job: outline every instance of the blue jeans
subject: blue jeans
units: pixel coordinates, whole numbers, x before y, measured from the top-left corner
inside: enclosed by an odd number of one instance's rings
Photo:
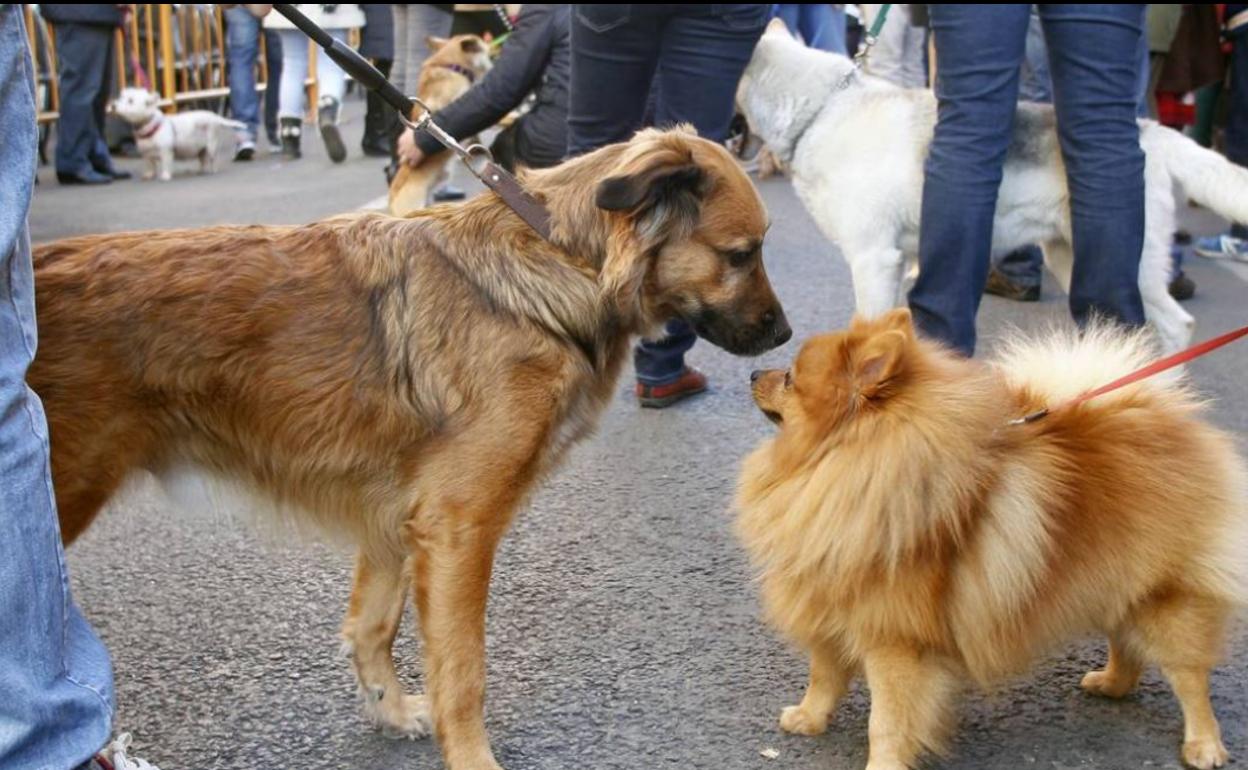
[[[114,27],[73,23],[56,23],[54,27],[58,60],[60,103],[55,154],[55,169],[60,174],[82,175],[92,171],[107,172],[113,168],[104,137],[104,123],[112,74]]]
[[[920,228],[920,275],[908,298],[919,330],[970,356],[976,344],[975,319],[988,271],[994,213],[1006,152],[1011,140],[1030,5],[964,5],[932,4],[931,23],[936,37],[938,120],[926,168]],[[1049,52],[1059,139],[1070,191],[1074,257],[1070,301],[1071,314],[1081,325],[1098,314],[1128,325],[1143,325],[1144,313],[1138,287],[1138,269],[1143,240],[1144,204],[1144,155],[1139,145],[1136,118],[1137,50],[1143,30],[1144,5],[1041,5],[1040,10]]]
[[[774,4],[772,16],[782,19],[791,32],[799,34],[807,47],[847,55],[846,22],[846,14],[843,6],[830,4]]]
[[[653,119],[661,127],[684,122],[692,124],[701,136],[718,142],[726,139],[733,113],[736,87],[767,21],[770,7],[764,4],[714,5],[598,5],[575,5],[572,23],[572,76],[569,100],[569,155],[574,156],[611,143],[627,140],[643,123],[652,82],[658,90]],[[640,342],[633,354],[638,381],[652,386],[677,380],[684,368],[684,355],[696,342],[696,335],[685,321],[677,320],[668,323],[663,340]]]
[[[260,102],[256,85],[255,69],[258,58],[260,34],[265,34],[268,83],[265,93],[264,117],[271,136],[275,133],[281,75],[282,50],[280,36],[273,30],[263,31],[261,21],[241,5],[225,9],[231,116],[247,125],[246,138],[253,141],[257,138],[260,121]]]
[[[49,468],[48,431],[40,400],[25,384],[25,374],[34,356],[36,340],[33,276],[26,223],[35,170],[36,130],[32,73],[20,5],[0,5],[0,151],[0,684],[0,766],[8,770],[40,770],[76,767],[98,752],[109,738],[113,698],[111,666],[106,651],[76,608],[70,596]]]
[[[309,39],[298,29],[280,29],[279,33],[282,47],[282,67],[280,81],[279,116],[303,119],[306,99],[305,85],[308,73]],[[345,74],[339,65],[317,48],[317,74],[319,98],[332,97],[341,104],[345,93]],[[326,30],[334,39],[345,42],[347,37],[347,29],[330,29]]]

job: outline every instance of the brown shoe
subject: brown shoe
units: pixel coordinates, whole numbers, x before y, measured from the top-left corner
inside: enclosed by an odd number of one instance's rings
[[[690,396],[703,392],[707,389],[707,378],[700,372],[687,366],[680,376],[672,382],[660,385],[647,385],[638,381],[635,391],[640,406],[647,408],[664,408]]]
[[[1013,281],[993,267],[989,272],[984,290],[986,294],[994,295],[1021,302],[1037,302],[1040,298],[1040,285],[1025,286]]]

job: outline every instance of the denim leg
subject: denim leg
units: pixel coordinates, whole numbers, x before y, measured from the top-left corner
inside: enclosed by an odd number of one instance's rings
[[[659,94],[655,109],[656,125],[663,126],[690,122],[703,137],[716,141],[725,140],[731,122],[737,85],[768,19],[769,9],[764,5],[744,5],[721,15],[673,15],[663,30],[657,77]],[[678,378],[685,368],[684,356],[698,338],[692,328],[683,320],[668,322],[664,337],[654,341],[641,339],[634,351],[634,365],[639,382],[650,385],[664,384]]]
[[[36,131],[33,80],[20,5],[0,5],[0,133],[6,140],[0,143],[0,684],[0,766],[8,770],[39,770],[75,767],[95,754],[107,740],[111,729],[112,677],[108,654],[74,606],[70,596],[50,476],[47,426],[39,399],[25,384],[25,373],[35,354],[36,334],[32,266],[26,222],[35,170]]]
[[[801,12],[799,24],[803,38],[811,48],[847,55],[846,13],[843,6],[834,4],[801,4]]]
[[[1144,155],[1139,143],[1136,94],[1139,41],[1144,29],[1144,5],[1117,5],[1072,4],[1040,6],[1049,48],[1059,140],[1066,169],[1071,201],[1074,260],[1069,305],[1076,322],[1083,324],[1098,314],[1131,326],[1143,325],[1145,318],[1137,281],[1144,234]]]
[[[234,119],[246,124],[245,137],[254,142],[259,130],[259,100],[256,88],[255,68],[259,51],[260,21],[241,4],[225,9],[230,109]]]
[[[113,30],[103,27],[71,23],[54,24],[57,45],[60,98],[60,116],[58,120],[55,159],[56,170],[60,173],[79,174],[90,172],[99,155],[103,141],[96,117],[98,95],[106,89]]]
[[[927,336],[942,341],[966,355],[973,354],[976,340],[975,319],[988,272],[994,212],[1016,109],[1020,66],[1024,52],[1029,10],[1028,5],[973,5],[933,4],[929,11],[936,44],[938,119],[926,166],[922,202],[919,253],[920,273],[908,299],[918,328]]]
[[[665,16],[661,6],[590,4],[578,4],[573,7],[571,26],[571,80],[568,121],[568,156],[576,156],[608,144],[625,140],[641,127],[646,105],[659,56],[659,32]]]
[[[308,69],[308,39],[298,30],[280,29],[279,33],[282,43],[283,62],[280,82],[279,117],[290,118],[304,118],[306,96],[305,85]]]
[[[282,72],[283,51],[281,37],[277,30],[263,30],[265,42],[265,51],[268,76],[264,100],[264,121],[267,133],[270,138],[277,137],[281,78]]]
[[[1248,166],[1248,32],[1240,32],[1233,39],[1229,68],[1230,72],[1230,91],[1225,134],[1225,147],[1228,159],[1241,166]]]

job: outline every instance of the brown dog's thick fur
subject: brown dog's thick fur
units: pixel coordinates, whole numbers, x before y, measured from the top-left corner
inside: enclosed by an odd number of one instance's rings
[[[1182,705],[1185,721],[1183,759],[1198,769],[1221,766],[1227,758],[1208,697],[1208,674],[1220,657],[1231,613],[1245,601],[1248,572],[1248,513],[1245,509],[1245,471],[1230,438],[1201,420],[1199,403],[1178,384],[1154,378],[1025,425],[1006,425],[1011,418],[1058,404],[1137,368],[1151,356],[1141,337],[1103,327],[1015,344],[992,366],[962,359],[914,336],[907,310],[897,310],[874,321],[855,320],[848,331],[814,338],[805,344],[790,371],[759,372],[754,379],[754,400],[781,428],[746,460],[738,496],[738,532],[761,572],[763,596],[769,619],[810,654],[810,683],[803,700],[780,715],[783,730],[819,734],[853,677],[864,672],[873,702],[869,722],[870,770],[912,768],[923,750],[940,750],[960,681],[988,687],[1022,671],[1039,655],[1078,634],[1100,631],[1110,639],[1108,666],[1083,678],[1085,690],[1116,698],[1130,691],[1146,664],[1159,664]]]
[[[413,735],[434,727],[451,770],[497,769],[483,726],[485,607],[495,547],[519,505],[574,441],[589,432],[613,393],[631,336],[681,314],[713,342],[737,354],[756,354],[783,342],[790,333],[762,266],[761,245],[768,218],[756,191],[723,148],[682,131],[651,132],[522,179],[550,210],[554,243],[542,240],[492,193],[405,219],[376,214],[347,216],[302,227],[231,227],[79,237],[36,248],[40,344],[29,382],[43,399],[51,431],[53,471],[65,540],[77,538],[130,472],[144,467],[160,475],[188,465],[235,480],[330,532],[348,536],[359,545],[354,589],[343,631],[370,714],[387,729]],[[401,693],[390,652],[410,583],[423,636],[428,699]]]
[[[476,35],[459,35],[448,39],[429,37],[428,44],[432,53],[422,65],[417,86],[417,95],[433,112],[442,109],[460,97],[491,68],[488,43]],[[407,216],[430,205],[430,198],[434,187],[448,176],[447,166],[454,158],[448,150],[426,158],[415,168],[401,162],[391,182],[389,190],[389,211],[396,216]],[[414,122],[424,113],[422,108],[414,107],[410,117]],[[464,71],[473,73],[472,79],[465,75]]]

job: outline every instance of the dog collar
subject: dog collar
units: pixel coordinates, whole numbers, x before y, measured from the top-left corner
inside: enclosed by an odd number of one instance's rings
[[[475,74],[470,70],[460,65],[453,63],[446,64],[439,64],[438,67],[455,72],[465,77],[471,85],[475,83]]]
[[[147,139],[154,135],[164,122],[164,117],[163,113],[158,111],[155,116],[135,132],[137,138],[142,139]]]

